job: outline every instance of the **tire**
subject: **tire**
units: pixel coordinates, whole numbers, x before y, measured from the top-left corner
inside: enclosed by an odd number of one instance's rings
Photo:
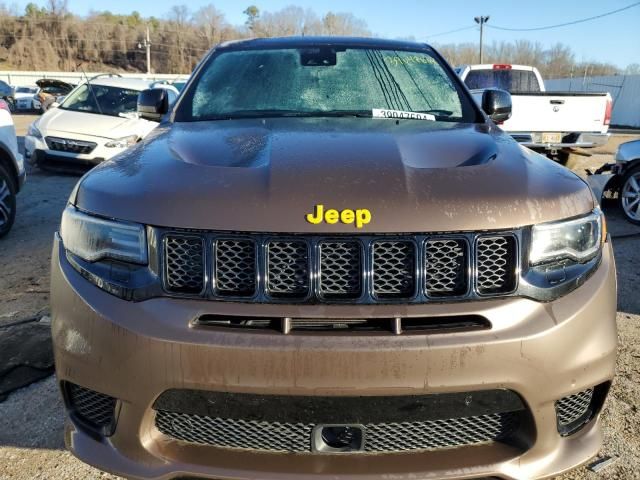
[[[640,166],[636,166],[624,174],[621,184],[619,194],[619,201],[621,209],[627,221],[634,224],[640,225]]]
[[[570,154],[569,152],[559,151],[554,156],[550,157],[555,161],[564,166],[567,166],[568,162],[569,162]]]
[[[8,234],[15,220],[16,210],[16,185],[13,176],[9,174],[3,165],[0,165],[0,238],[1,238]]]

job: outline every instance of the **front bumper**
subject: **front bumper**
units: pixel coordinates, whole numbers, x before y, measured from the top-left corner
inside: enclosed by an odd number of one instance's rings
[[[522,145],[531,149],[556,150],[578,148],[594,148],[600,146],[606,145],[610,136],[610,133],[583,133],[579,135],[573,141],[564,141],[556,143],[544,143],[540,141],[540,134],[536,132],[532,133],[518,132],[509,132],[515,140]]]
[[[52,254],[52,326],[57,375],[60,382],[71,382],[120,399],[117,427],[110,438],[95,438],[73,422],[68,422],[65,438],[70,451],[87,463],[130,478],[165,479],[193,476],[223,479],[377,479],[476,478],[488,476],[511,479],[550,477],[589,460],[599,451],[601,438],[597,419],[569,437],[558,435],[554,403],[561,397],[613,380],[617,339],[615,322],[616,302],[615,270],[611,246],[608,242],[600,268],[578,289],[549,304],[519,298],[499,299],[443,305],[348,306],[262,305],[162,298],[133,303],[117,299],[84,280],[68,263],[58,238]],[[400,396],[484,390],[491,388],[514,390],[526,401],[536,427],[531,444],[525,451],[499,443],[415,453],[367,455],[276,454],[215,448],[183,442],[167,437],[154,426],[154,401],[169,388],[292,396]],[[491,330],[460,333],[397,336],[337,335],[287,335],[215,330],[190,326],[192,320],[203,313],[265,314],[320,317],[335,315],[370,316],[411,315],[478,314],[491,320]]]
[[[103,145],[109,140],[107,139],[75,135],[78,140],[87,141],[91,141],[98,144],[91,153],[83,154],[54,150],[50,149],[46,142],[42,139],[27,135],[25,138],[25,156],[31,164],[35,164],[55,169],[72,170],[85,167],[92,167],[104,161],[109,159],[127,149],[125,148],[108,148]],[[54,134],[64,137],[69,135],[61,134]]]

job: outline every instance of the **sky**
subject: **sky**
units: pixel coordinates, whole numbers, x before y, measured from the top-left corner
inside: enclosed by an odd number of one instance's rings
[[[490,27],[529,28],[558,24],[596,15],[633,4],[636,0],[584,0],[578,1],[556,0],[517,1],[499,0],[484,1],[460,0],[227,0],[110,0],[104,3],[93,0],[68,0],[68,7],[74,14],[85,15],[92,10],[109,10],[114,13],[127,14],[136,9],[143,17],[165,17],[173,5],[186,4],[192,12],[204,5],[212,4],[224,13],[228,22],[238,25],[243,24],[246,17],[242,12],[248,5],[255,4],[262,11],[275,11],[292,4],[305,8],[310,7],[320,16],[328,11],[352,13],[365,21],[371,31],[381,37],[394,38],[413,37],[433,43],[479,42],[479,31],[473,20],[473,16],[490,15],[484,35],[486,43],[523,39],[540,42],[546,47],[561,41],[572,48],[578,61],[592,60],[612,63],[622,68],[633,63],[640,63],[640,5],[617,14],[580,24],[542,31],[524,32],[501,31]],[[441,35],[437,34],[473,26],[467,30]],[[15,2],[22,10],[28,1]],[[45,5],[47,0],[35,0],[38,4]]]

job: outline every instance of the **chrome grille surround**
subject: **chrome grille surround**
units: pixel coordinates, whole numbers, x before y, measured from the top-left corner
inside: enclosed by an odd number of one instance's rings
[[[158,410],[156,413],[155,424],[159,431],[166,435],[180,440],[222,448],[245,449],[276,452],[311,453],[311,434],[316,425],[312,423],[287,423],[212,417],[207,416]],[[460,447],[503,440],[514,434],[520,425],[520,415],[516,412],[502,412],[475,416],[434,420],[393,423],[364,424],[365,453],[388,453]]]
[[[306,303],[409,304],[463,300],[492,296],[510,295],[516,291],[519,279],[521,231],[476,234],[472,233],[384,235],[344,235],[338,236],[235,233],[157,229],[155,234],[165,242],[175,236],[200,237],[205,254],[201,277],[207,280],[205,288],[197,296],[214,300],[271,303]],[[164,291],[172,297],[186,294],[171,287],[175,282],[166,266],[174,260],[164,248],[158,261],[162,268]],[[500,253],[496,256],[489,247],[495,244]],[[223,245],[227,248],[223,256],[217,248]],[[233,255],[228,252],[230,244],[236,249]]]
[[[98,143],[87,141],[48,136],[44,138],[47,145],[51,150],[80,154],[90,154],[96,147]]]

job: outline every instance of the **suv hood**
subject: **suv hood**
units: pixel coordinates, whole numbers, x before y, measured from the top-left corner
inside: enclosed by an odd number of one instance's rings
[[[522,147],[496,127],[435,122],[352,118],[284,118],[170,124],[159,127],[143,142],[92,170],[81,180],[72,199],[83,210],[110,217],[158,226],[235,231],[310,233],[404,233],[511,228],[580,215],[594,208],[594,200],[586,184],[570,171]],[[353,224],[310,224],[304,219],[317,203],[333,209],[370,209],[372,221],[359,231]]]
[[[142,135],[147,133],[145,126],[153,127],[158,124],[141,119],[135,119],[67,110],[60,108],[54,108],[47,111],[39,120],[38,127],[44,135],[69,134],[73,139],[73,134],[111,139],[115,139],[134,134]]]
[[[70,92],[74,87],[72,84],[62,81],[54,79],[41,79],[35,82],[37,86],[41,88],[54,87],[61,89],[65,89]]]

